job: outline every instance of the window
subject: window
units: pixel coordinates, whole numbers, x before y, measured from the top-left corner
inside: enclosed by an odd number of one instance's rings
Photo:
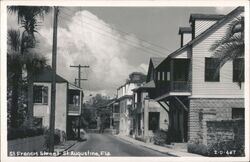
[[[34,126],[37,127],[42,128],[43,124],[42,126],[43,121],[43,118],[39,117],[35,117],[33,118]]]
[[[232,108],[232,119],[244,119],[244,108]]]
[[[48,87],[46,86],[34,86],[34,89],[33,94],[34,94],[33,98],[33,102],[35,103],[48,104]]]
[[[170,81],[170,72],[167,72],[167,81]]]
[[[205,58],[205,81],[210,81],[215,82],[219,81],[220,76],[220,72],[221,71],[217,70],[218,65],[217,67],[218,63],[218,59],[214,58]]]
[[[244,58],[238,58],[234,60],[233,63],[233,82],[244,82]]]
[[[159,81],[161,79],[160,72],[158,72],[157,75],[157,80]]]
[[[162,72],[162,79],[164,82],[165,78],[165,72]]]

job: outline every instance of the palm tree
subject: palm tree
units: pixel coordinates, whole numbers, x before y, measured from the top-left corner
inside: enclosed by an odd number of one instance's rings
[[[229,24],[225,35],[219,40],[215,41],[215,43],[211,46],[210,51],[212,51],[215,58],[218,58],[217,73],[219,70],[226,62],[236,60],[234,59],[240,58],[244,58],[245,43],[244,42],[244,17],[237,17],[230,23]],[[242,78],[243,74],[244,76],[243,72],[242,74],[238,76]],[[241,81],[239,81],[238,83],[240,87],[241,85]],[[242,63],[241,68],[244,69],[244,64],[243,65]]]
[[[39,68],[37,68],[37,64],[41,69],[45,65],[46,59],[42,57],[41,57],[36,53],[34,53],[34,48],[36,44],[36,40],[34,35],[37,31],[37,27],[39,26],[38,18],[43,18],[45,14],[46,14],[50,11],[50,7],[36,6],[10,6],[9,8],[8,6],[8,11],[12,13],[16,13],[18,17],[18,23],[21,24],[24,29],[24,32],[22,33],[21,40],[20,51],[21,55],[23,55],[24,66],[27,71],[28,91],[28,110],[27,117],[28,121],[27,125],[32,127],[33,115],[33,78],[32,76],[36,73]]]
[[[11,30],[8,31],[8,47],[7,58],[7,71],[8,87],[11,87],[11,96],[10,121],[11,127],[18,127],[18,121],[17,123],[18,115],[18,103],[19,89],[21,74],[22,63],[21,62],[20,47],[20,31],[11,29]]]

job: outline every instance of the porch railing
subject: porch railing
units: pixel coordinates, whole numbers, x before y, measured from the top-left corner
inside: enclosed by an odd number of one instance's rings
[[[176,92],[186,92],[190,91],[190,86],[188,82],[189,81],[174,81],[172,82],[171,91]]]
[[[69,104],[69,105],[68,109],[69,107],[68,111],[68,115],[80,115],[81,111],[80,110],[80,106],[77,106],[73,104]]]

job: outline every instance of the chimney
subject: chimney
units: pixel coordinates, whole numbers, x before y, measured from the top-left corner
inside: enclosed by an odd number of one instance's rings
[[[180,27],[179,30],[179,34],[181,37],[181,47],[182,47],[187,43],[190,41],[191,41],[192,37],[192,28],[190,27]]]

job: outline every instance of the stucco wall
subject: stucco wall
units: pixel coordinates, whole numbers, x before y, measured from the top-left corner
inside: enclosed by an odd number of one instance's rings
[[[59,129],[66,132],[67,106],[67,83],[57,83],[56,86],[56,100],[55,127],[57,129]],[[49,127],[50,113],[51,99],[51,84],[49,83],[34,83],[34,85],[39,85],[48,86],[48,103],[47,105],[41,104],[34,104],[34,116],[37,117],[41,117],[43,120],[43,126],[48,127]]]

